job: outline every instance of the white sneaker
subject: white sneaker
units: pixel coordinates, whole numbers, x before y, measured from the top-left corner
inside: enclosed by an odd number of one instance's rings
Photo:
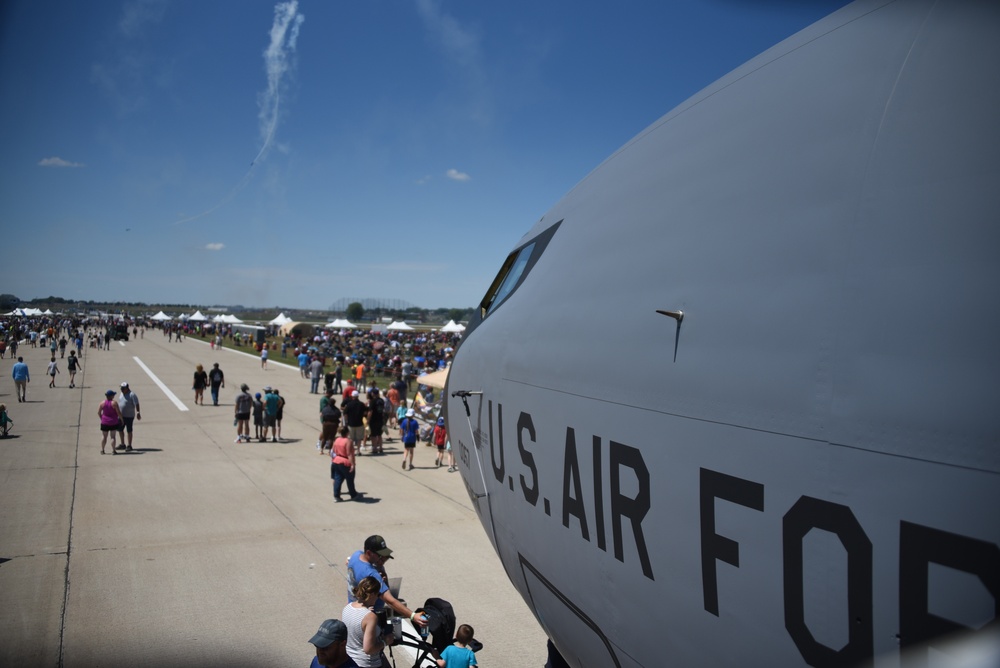
[[[241,443],[242,441],[242,437],[238,435],[237,439],[234,440],[234,443]]]

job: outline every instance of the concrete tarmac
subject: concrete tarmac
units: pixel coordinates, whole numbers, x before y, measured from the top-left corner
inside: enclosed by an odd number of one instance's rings
[[[325,618],[339,618],[346,599],[345,560],[371,534],[382,534],[395,554],[386,566],[390,577],[403,577],[401,596],[414,609],[431,596],[451,601],[459,623],[471,623],[484,647],[477,655],[482,666],[543,666],[546,639],[524,602],[512,587],[478,520],[459,474],[434,467],[435,449],[418,444],[413,471],[401,471],[402,447],[397,438],[386,444],[386,456],[358,458],[357,488],[365,493],[364,502],[333,502],[328,457],[317,455],[318,400],[297,370],[272,362],[265,372],[257,357],[228,350],[214,351],[198,337],[170,343],[159,331],[149,331],[142,339],[111,343],[110,350],[85,349],[74,390],[62,358],[54,390],[47,387],[48,349],[19,347],[31,372],[26,404],[16,402],[9,356],[0,362],[0,397],[15,423],[11,436],[0,442],[0,593],[0,666],[308,666],[315,653],[308,640]],[[255,393],[270,384],[286,398],[281,443],[234,444],[234,396],[245,381]],[[142,420],[135,423],[133,453],[101,456],[98,408],[106,389],[117,389],[126,380],[140,399]],[[193,373],[198,362],[208,370],[218,361],[227,381],[218,406],[194,404]],[[176,404],[144,369],[143,365],[179,400]],[[398,668],[414,664],[396,652]]]

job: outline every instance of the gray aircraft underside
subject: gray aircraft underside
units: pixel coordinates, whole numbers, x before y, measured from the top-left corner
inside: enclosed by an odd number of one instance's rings
[[[751,60],[658,120],[589,174],[523,237],[486,295],[450,370],[447,409],[450,438],[480,517],[510,577],[565,660],[572,666],[728,666],[860,665],[873,656],[878,667],[945,657],[941,637],[967,629],[996,628],[1000,601],[1000,260],[1000,2],[875,0],[855,2]]]

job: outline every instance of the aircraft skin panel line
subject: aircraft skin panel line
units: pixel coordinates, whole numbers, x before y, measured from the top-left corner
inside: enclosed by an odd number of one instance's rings
[[[470,496],[488,495],[476,508],[508,575],[570,667],[608,666],[610,651],[624,665],[871,665],[878,668],[947,663],[957,633],[968,646],[984,643],[1000,666],[1000,641],[987,630],[998,625],[1000,566],[1000,315],[995,289],[1000,285],[1000,125],[996,121],[1000,100],[1000,4],[961,0],[858,0],[762,53],[667,113],[612,154],[534,222],[510,252],[466,330],[450,371],[445,411],[449,433]],[[476,388],[475,396],[452,397],[454,388]]]

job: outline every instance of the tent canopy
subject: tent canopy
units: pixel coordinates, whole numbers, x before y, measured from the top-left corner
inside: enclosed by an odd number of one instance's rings
[[[163,321],[173,319],[169,316],[167,316],[161,309],[158,313],[151,317],[152,320]]]
[[[292,319],[288,317],[282,312],[268,323],[270,325],[282,326],[292,321]]]
[[[440,389],[444,389],[449,373],[449,368],[446,368],[422,375],[417,378],[417,383]]]
[[[314,333],[314,326],[310,324],[292,321],[280,326],[279,333],[280,336],[289,336],[298,335],[304,337],[311,338]]]
[[[198,310],[187,319],[194,321],[205,321],[208,319]]]
[[[416,331],[412,327],[403,322],[394,321],[386,327],[388,330],[401,331]]]
[[[447,324],[442,327],[440,331],[445,332],[461,332],[465,330],[465,326],[458,324],[453,320],[449,320]]]
[[[346,329],[354,329],[358,327],[349,321],[345,319],[335,319],[327,325],[331,328]]]

